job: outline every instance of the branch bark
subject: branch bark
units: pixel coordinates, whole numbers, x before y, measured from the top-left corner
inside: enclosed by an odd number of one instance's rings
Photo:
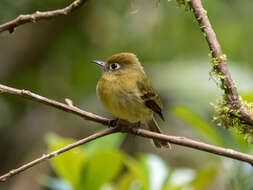
[[[118,126],[118,127],[94,134],[88,137],[78,141],[65,147],[53,152],[49,154],[46,154],[16,169],[14,169],[5,174],[0,177],[0,182],[4,182],[11,177],[20,173],[44,161],[46,161],[58,155],[76,147],[84,144],[94,140],[111,134],[120,132],[124,133],[128,133],[147,138],[163,140],[169,142],[169,143],[187,147],[198,150],[230,158],[241,161],[246,162],[253,165],[253,156],[236,151],[231,149],[227,149],[197,141],[186,138],[185,137],[169,136],[162,134],[153,132],[138,128],[132,128],[125,126]]]
[[[57,17],[63,15],[67,15],[72,12],[79,8],[89,0],[76,0],[68,6],[64,8],[56,10],[43,12],[38,11],[32,14],[21,15],[14,19],[8,22],[1,25],[0,26],[0,33],[8,30],[10,33],[14,32],[15,28],[21,25],[32,22],[33,23],[34,23],[40,20],[45,20]]]
[[[201,0],[190,0],[189,3],[194,13],[195,17],[199,24],[202,31],[203,32],[207,42],[213,58],[217,60],[218,64],[217,71],[223,76],[225,76],[221,78],[221,85],[227,97],[228,105],[231,109],[239,110],[239,118],[253,126],[253,119],[250,110],[249,110],[245,107],[243,105],[238,95],[236,87],[233,80],[231,76],[223,53],[214,31],[208,18],[206,10],[203,7]]]
[[[128,133],[148,138],[163,140],[169,142],[169,143],[187,147],[214,154],[245,162],[253,165],[253,156],[230,149],[227,149],[220,147],[189,139],[184,137],[170,136],[153,132],[138,128],[133,128],[122,125],[116,128],[110,129],[106,131],[99,133],[93,135],[83,139],[56,151],[49,154],[43,156],[35,160],[9,172],[1,176],[0,177],[0,181],[5,181],[10,177],[22,172],[42,162],[58,155],[71,149],[101,137],[112,134],[117,132]],[[72,105],[72,103],[68,99],[68,104],[64,104],[44,97],[26,90],[21,90],[9,87],[4,85],[0,85],[0,92],[16,95],[57,108],[58,109],[80,116],[92,121],[105,125],[110,126],[111,124],[110,120],[89,112],[80,109]]]
[[[0,181],[5,181],[10,177],[22,172],[42,162],[83,144],[104,136],[119,132],[129,133],[148,138],[153,138],[166,141],[170,143],[195,149],[223,156],[248,163],[253,165],[253,156],[236,151],[231,149],[227,149],[192,140],[184,137],[168,136],[137,128],[131,128],[124,126],[119,126],[116,128],[107,130],[103,132],[95,134],[76,142],[56,151],[41,157],[20,167],[0,176]],[[220,46],[212,27],[200,0],[190,0],[190,5],[201,28],[206,37],[207,42],[213,58],[218,61],[218,71],[224,76],[221,80],[224,91],[228,98],[228,102],[231,108],[239,110],[240,118],[253,126],[253,120],[250,111],[244,107],[238,95],[237,90],[230,74]],[[21,90],[9,87],[4,85],[0,85],[0,91],[6,93],[24,97],[31,100],[45,104],[82,117],[89,120],[105,125],[110,126],[111,124],[110,120],[89,112],[85,111],[74,106],[70,103],[65,104],[44,97],[26,90]],[[0,33],[7,30],[11,33],[17,27],[26,23],[32,22],[36,22],[40,20],[53,18],[62,15],[66,15],[81,7],[88,0],[76,0],[65,8],[51,11],[43,12],[38,11],[34,14],[22,15],[11,21],[4,24],[0,25]]]
[[[0,92],[21,96],[27,99],[33,100],[34,101],[39,102],[43,104],[51,106],[64,111],[69,112],[73,114],[77,115],[89,120],[94,121],[101,124],[106,125],[110,125],[110,120],[97,115],[83,110],[76,107],[72,105],[68,104],[61,103],[47,98],[31,92],[27,90],[21,90],[14,88],[13,88],[0,84]]]
[[[113,129],[111,129],[101,132],[97,133],[85,138],[67,146],[60,149],[51,153],[47,154],[43,154],[41,157],[34,160],[16,169],[14,169],[5,174],[1,176],[0,177],[0,182],[4,182],[5,181],[9,178],[22,172],[44,161],[48,160],[61,154],[67,151],[76,147],[84,144],[107,135],[112,134],[118,131],[117,127]]]

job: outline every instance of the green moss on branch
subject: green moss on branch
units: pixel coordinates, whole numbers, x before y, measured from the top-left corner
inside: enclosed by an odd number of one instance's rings
[[[214,116],[214,120],[219,124],[217,125],[222,126],[228,129],[235,128],[240,134],[244,134],[246,139],[248,140],[252,139],[253,135],[253,130],[252,126],[241,119],[240,115],[240,111],[241,110],[237,109],[230,108],[229,104],[227,100],[226,95],[223,95],[221,99],[219,100],[217,104],[212,104],[214,107],[215,111]],[[244,107],[248,109],[252,114],[253,112],[253,103],[249,103],[241,100],[242,103]]]

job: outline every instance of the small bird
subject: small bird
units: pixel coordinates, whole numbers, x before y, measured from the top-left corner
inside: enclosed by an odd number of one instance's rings
[[[162,103],[157,94],[153,88],[151,83],[144,71],[142,66],[139,61],[136,55],[132,53],[120,53],[112,56],[107,59],[107,61],[92,61],[96,64],[102,69],[103,73],[97,84],[97,94],[104,107],[113,115],[122,120],[125,120],[129,122],[138,124],[142,123],[149,127],[150,130],[155,132],[162,133],[158,125],[153,116],[154,112],[158,114],[163,121],[164,119],[162,112]],[[162,146],[169,147],[169,144],[165,141],[153,139],[155,146],[161,148]]]

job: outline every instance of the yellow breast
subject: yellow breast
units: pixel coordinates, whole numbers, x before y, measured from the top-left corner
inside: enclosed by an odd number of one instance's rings
[[[137,78],[133,75],[123,76],[119,77],[111,75],[105,73],[98,82],[97,87],[97,93],[103,105],[110,113],[118,118],[127,120],[133,123],[141,121],[140,122],[144,123],[152,117],[152,111],[144,105],[143,101],[140,97],[139,91],[136,85]]]

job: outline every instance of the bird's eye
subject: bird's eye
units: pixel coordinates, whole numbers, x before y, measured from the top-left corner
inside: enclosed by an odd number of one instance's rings
[[[117,63],[112,63],[110,66],[111,71],[112,70],[115,70],[120,68],[120,65]]]

